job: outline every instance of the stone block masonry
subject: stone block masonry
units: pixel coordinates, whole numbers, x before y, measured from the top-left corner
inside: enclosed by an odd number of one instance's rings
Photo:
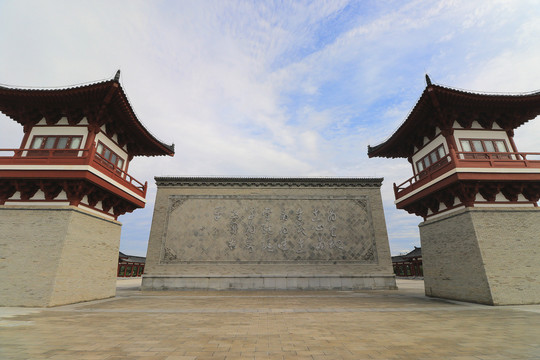
[[[121,226],[119,222],[101,218],[71,206],[49,208],[37,206],[22,207],[8,206],[0,206],[0,271],[3,279],[0,283],[0,306],[16,306],[47,307],[111,297],[115,296],[116,286],[116,273]]]
[[[381,179],[335,179],[195,178],[157,178],[158,188],[142,289],[390,289],[395,288],[380,192]]]
[[[423,222],[420,226],[426,295],[437,297],[495,305],[539,304],[540,297],[540,210],[536,208],[497,208],[467,208],[440,218]]]

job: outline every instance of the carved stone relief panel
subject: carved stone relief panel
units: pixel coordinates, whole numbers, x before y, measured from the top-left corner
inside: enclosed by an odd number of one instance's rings
[[[377,264],[375,238],[369,200],[367,196],[318,196],[238,195],[171,195],[169,199],[168,213],[162,235],[160,264],[215,262],[238,263],[329,263]]]

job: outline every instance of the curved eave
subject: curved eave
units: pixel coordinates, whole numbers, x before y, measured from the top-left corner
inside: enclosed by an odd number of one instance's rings
[[[129,125],[134,127],[130,129],[136,129],[136,131],[132,131],[132,135],[142,142],[137,142],[137,147],[132,148],[132,154],[135,156],[156,156],[165,155],[174,156],[174,144],[169,145],[159,140],[152,134],[149,131],[139,120],[133,110],[125,93],[118,82],[118,95],[113,98],[112,105],[117,106],[121,109],[121,113],[126,114],[126,121]]]
[[[0,86],[0,111],[22,125],[33,125],[43,117],[47,112],[56,111],[60,112],[67,110],[79,109],[84,112],[91,112],[98,117],[102,106],[109,101],[103,110],[118,116],[113,117],[120,122],[119,127],[128,134],[128,149],[132,155],[139,156],[174,155],[174,145],[165,144],[152,135],[139,120],[133,110],[118,80],[107,80],[90,84],[60,89],[29,89]],[[106,100],[109,95],[110,99]]]
[[[447,120],[446,127],[452,126],[454,119],[443,119],[440,115],[448,117],[449,110],[481,112],[497,110],[503,113],[510,113],[512,117],[502,117],[496,120],[502,129],[515,129],[540,114],[540,91],[523,94],[496,94],[476,93],[444,87],[439,85],[428,85],[406,119],[394,133],[385,141],[375,146],[368,146],[368,157],[406,158],[411,155],[415,137],[426,137],[425,128],[433,129],[437,126],[441,129],[445,127],[442,121]]]
[[[368,145],[368,157],[405,158],[409,156],[410,148],[412,147],[409,143],[410,138],[415,136],[420,121],[429,117],[430,114],[434,112],[434,109],[428,95],[428,88],[431,86],[427,86],[406,119],[394,133],[384,142],[373,147]]]
[[[33,125],[33,122],[38,121],[45,115],[42,113],[52,109],[63,109],[71,107],[74,105],[80,105],[82,100],[89,107],[94,107],[100,104],[103,100],[113,80],[109,80],[90,84],[65,88],[53,89],[35,89],[0,86],[0,111],[22,125]]]

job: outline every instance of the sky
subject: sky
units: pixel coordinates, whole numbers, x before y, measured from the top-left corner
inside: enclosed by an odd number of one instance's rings
[[[120,0],[114,1],[0,0],[0,84],[18,87],[61,87],[110,79],[121,68],[121,83],[139,120],[162,142],[176,144],[175,157],[135,158],[130,165],[130,174],[149,185],[146,207],[118,217],[123,224],[120,250],[132,255],[146,255],[156,190],[153,176],[385,177],[381,190],[392,255],[410,251],[420,244],[418,225],[423,219],[395,208],[392,184],[402,182],[412,176],[410,164],[404,159],[367,159],[367,146],[382,143],[403,122],[426,86],[424,74],[428,73],[433,83],[470,91],[515,93],[540,90],[540,1],[456,0],[437,1],[347,0],[317,1],[240,1],[228,0],[158,1]],[[517,128],[515,139],[519,151],[540,151],[540,118]],[[22,126],[0,114],[0,148],[18,147],[22,138]]]

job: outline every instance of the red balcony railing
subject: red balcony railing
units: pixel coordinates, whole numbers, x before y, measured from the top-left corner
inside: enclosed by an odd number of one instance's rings
[[[147,187],[147,183],[142,183],[97,153],[95,145],[85,149],[23,149],[19,148],[15,149],[0,149],[0,165],[89,165],[104,173],[116,181],[144,197],[146,196]]]
[[[455,168],[515,168],[519,169],[527,168],[540,169],[540,153],[506,152],[457,152],[450,148],[450,153],[423,171],[398,185],[394,184],[394,191],[396,200],[407,194],[415,190]]]

